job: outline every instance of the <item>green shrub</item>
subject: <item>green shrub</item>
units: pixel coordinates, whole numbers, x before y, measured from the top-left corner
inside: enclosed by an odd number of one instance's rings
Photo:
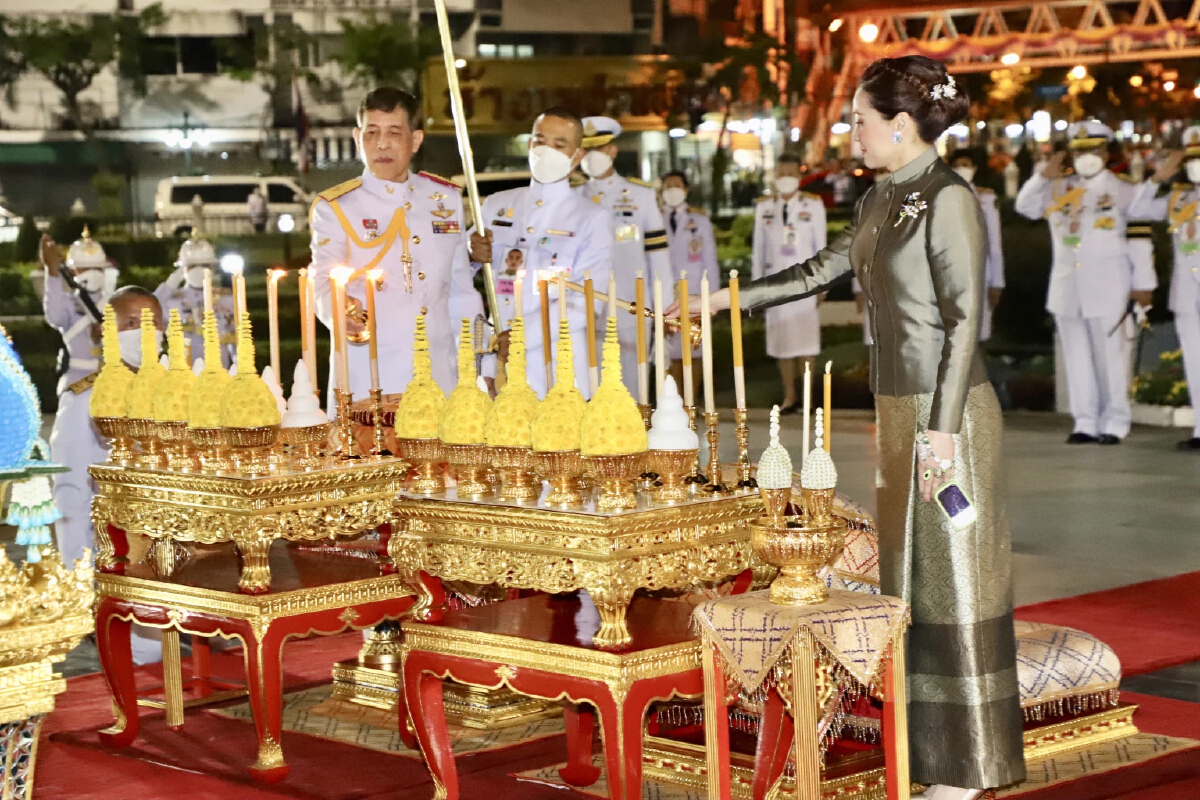
[[[41,313],[41,305],[33,290],[30,272],[37,265],[29,264],[15,264],[10,267],[0,269],[0,316],[36,315]]]
[[[1134,396],[1138,402],[1153,405],[1180,407],[1189,405],[1189,391],[1183,370],[1181,350],[1175,350],[1161,354],[1158,366],[1153,370],[1139,374],[1134,380]]]
[[[41,233],[37,228],[35,220],[32,215],[25,216],[19,229],[13,256],[17,261],[26,262],[32,262],[37,260]]]

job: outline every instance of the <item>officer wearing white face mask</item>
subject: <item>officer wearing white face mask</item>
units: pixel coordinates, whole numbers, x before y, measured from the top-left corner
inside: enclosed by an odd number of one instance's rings
[[[204,288],[205,271],[208,270],[213,281],[219,280],[220,273],[212,244],[194,234],[181,245],[176,265],[177,269],[153,292],[162,306],[164,316],[169,316],[171,309],[179,309],[185,336],[193,358],[200,357],[203,351]],[[214,313],[222,346],[222,366],[228,368],[232,362],[236,341],[235,306],[230,290],[215,287],[213,298]]]
[[[1169,301],[1181,347],[1185,376],[1188,387],[1200,387],[1200,125],[1192,125],[1185,130],[1182,139],[1184,150],[1171,153],[1162,161],[1155,174],[1138,189],[1131,207],[1131,214],[1150,220],[1166,221],[1173,241],[1173,267]],[[1200,414],[1191,437],[1177,444],[1180,450],[1200,451]],[[1170,183],[1178,174],[1182,165],[1187,180]],[[1197,401],[1200,390],[1192,388],[1193,406]]]
[[[1148,307],[1157,282],[1150,249],[1143,243],[1131,249],[1126,236],[1126,223],[1137,186],[1105,169],[1105,154],[1113,131],[1095,120],[1072,124],[1068,132],[1075,174],[1067,175],[1062,168],[1065,153],[1055,154],[1019,191],[1015,205],[1017,212],[1031,219],[1048,219],[1053,245],[1053,260],[1046,307],[1054,316],[1063,351],[1071,411],[1076,426],[1067,443],[1117,444],[1130,430],[1130,408],[1128,394],[1132,323],[1128,313],[1131,301]]]
[[[622,127],[616,120],[603,116],[584,117],[584,136],[582,144],[586,152],[580,167],[590,180],[576,189],[581,195],[602,207],[609,216],[613,234],[612,262],[618,297],[631,301],[635,298],[637,272],[642,272],[645,281],[647,309],[653,306],[652,287],[656,275],[665,281],[670,269],[667,234],[654,190],[647,184],[618,175],[613,167],[618,148],[614,140],[622,133]],[[632,388],[637,386],[637,321],[630,315],[621,313],[618,317],[618,330],[621,346],[622,377],[625,385]],[[641,320],[649,343],[652,326],[650,320]]]
[[[470,243],[472,261],[479,264],[489,259],[495,270],[501,329],[507,330],[515,313],[514,281],[523,272],[522,301],[527,347],[527,382],[542,397],[547,390],[540,313],[539,278],[553,280],[560,274],[570,281],[582,283],[587,272],[602,296],[608,283],[612,259],[613,238],[606,211],[569,187],[569,175],[582,159],[583,123],[575,113],[565,108],[550,108],[537,117],[533,125],[528,157],[532,178],[529,186],[494,193],[484,200]],[[586,308],[582,294],[568,291],[567,312],[571,329],[577,381],[585,397],[590,397],[586,340],[587,316],[596,312]],[[557,340],[558,299],[551,287],[551,349]],[[495,357],[486,357],[481,371],[488,378],[495,376]],[[478,226],[484,227],[485,234],[478,234]]]
[[[985,287],[987,291],[987,302],[981,307],[979,341],[986,341],[991,338],[993,311],[1000,301],[1005,286],[1004,269],[1004,260],[1001,235],[1001,224],[997,198],[994,191],[985,187],[976,186],[973,182],[977,170],[974,159],[966,152],[955,156],[952,163],[953,170],[973,188],[982,209],[987,229],[989,244],[985,270]]]

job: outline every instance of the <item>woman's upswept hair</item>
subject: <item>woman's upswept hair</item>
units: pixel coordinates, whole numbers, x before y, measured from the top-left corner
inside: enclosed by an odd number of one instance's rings
[[[922,141],[932,143],[948,128],[966,118],[969,110],[969,99],[964,88],[956,84],[941,62],[922,56],[915,55],[876,60],[866,69],[858,85],[867,96],[872,107],[888,120],[905,111],[915,122]]]

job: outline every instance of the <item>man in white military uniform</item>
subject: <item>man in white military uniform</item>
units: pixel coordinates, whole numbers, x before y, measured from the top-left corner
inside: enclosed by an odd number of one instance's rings
[[[608,214],[613,233],[612,262],[618,297],[634,302],[637,272],[642,271],[645,282],[645,299],[647,309],[653,306],[652,288],[655,276],[666,276],[669,269],[668,240],[654,190],[649,185],[617,175],[613,164],[619,149],[614,140],[622,131],[620,124],[610,117],[595,116],[583,118],[584,130],[583,147],[586,151],[580,167],[590,180],[576,189],[581,195],[602,207]],[[637,386],[637,323],[644,325],[646,342],[650,342],[652,324],[649,320],[636,321],[630,314],[619,314],[618,319],[623,381],[633,392]],[[596,334],[602,336],[602,327]]]
[[[1000,301],[1005,286],[1004,267],[1000,217],[997,196],[993,190],[975,185],[973,181],[977,171],[976,162],[969,153],[964,152],[954,155],[952,167],[974,190],[982,209],[987,229],[989,244],[985,268],[985,285],[987,292],[987,302],[981,307],[979,341],[987,341],[991,339],[993,311]]]
[[[425,314],[434,379],[444,391],[450,392],[457,380],[456,339],[462,317],[473,319],[482,311],[482,302],[472,282],[462,202],[458,187],[443,179],[410,170],[411,159],[423,142],[418,101],[410,94],[392,87],[377,87],[361,103],[354,135],[365,169],[361,176],[319,194],[312,207],[312,274],[315,282],[317,315],[329,327],[332,322],[329,270],[345,265],[363,274],[347,283],[347,332],[353,334],[363,332],[362,310],[365,300],[365,271],[378,268],[383,274],[376,298],[381,389],[386,394],[402,393],[412,377],[412,350],[416,316]],[[349,346],[350,389],[356,399],[367,398],[370,384],[368,346],[364,343]]]
[[[674,288],[686,273],[690,293],[698,292],[701,275],[707,275],[711,287],[720,287],[720,275],[712,222],[704,210],[686,205],[689,186],[686,175],[681,171],[673,171],[664,175],[662,180],[663,214],[667,235],[671,273],[658,275],[663,282],[664,303],[675,294]],[[669,372],[675,377],[677,385],[682,387],[681,337],[677,331],[667,335],[666,352],[670,361]],[[693,369],[693,391],[698,384],[701,370]],[[693,356],[699,359],[702,347],[694,345]]]
[[[179,310],[186,341],[193,359],[203,357],[204,281],[206,269],[215,281],[220,274],[214,249],[210,243],[193,232],[192,237],[184,241],[180,248],[175,270],[154,292],[161,305],[164,317],[169,317],[171,309]],[[213,307],[221,343],[222,367],[227,368],[232,364],[236,342],[236,314],[232,295],[229,291],[214,288]]]
[[[480,223],[486,234],[471,234],[471,259],[480,264],[490,258],[496,273],[501,330],[507,330],[515,313],[514,282],[522,270],[522,307],[527,347],[527,380],[541,398],[547,390],[538,278],[554,279],[560,276],[581,284],[589,273],[600,298],[607,288],[612,260],[612,236],[606,211],[569,187],[569,175],[583,158],[582,141],[583,126],[577,115],[565,108],[550,108],[534,121],[529,147],[529,161],[532,178],[529,186],[493,193],[482,202]],[[567,311],[572,337],[576,382],[586,398],[590,396],[586,340],[587,316],[596,312],[586,308],[583,294],[568,291]],[[558,302],[555,289],[551,289],[551,349],[558,338]],[[484,359],[483,374],[489,378],[495,375],[495,358]],[[603,319],[598,317],[598,330],[603,330]]]
[[[1183,136],[1184,150],[1172,154],[1163,162],[1154,175],[1139,188],[1130,207],[1130,215],[1142,218],[1168,222],[1168,230],[1173,240],[1173,267],[1169,301],[1181,347],[1185,377],[1191,394],[1193,407],[1200,403],[1200,124],[1185,129]],[[1200,414],[1190,438],[1179,443],[1179,449],[1200,451]],[[1182,165],[1186,171],[1186,180],[1167,185],[1176,175]]]
[[[1150,255],[1145,247],[1130,249],[1126,237],[1126,221],[1137,186],[1105,169],[1105,154],[1113,131],[1096,120],[1073,124],[1069,132],[1074,174],[1066,175],[1063,169],[1064,152],[1056,154],[1020,188],[1015,205],[1017,212],[1031,219],[1047,218],[1054,247],[1046,308],[1054,315],[1063,350],[1074,430],[1067,442],[1074,444],[1089,443],[1116,444],[1129,433],[1131,417],[1128,393],[1129,378],[1130,318],[1127,314],[1131,301],[1148,307],[1157,281]]]
[[[752,248],[751,276],[755,279],[774,274],[804,261],[825,247],[827,238],[825,209],[821,197],[800,192],[800,160],[794,153],[784,153],[777,160],[774,177],[775,193],[759,199],[755,212],[755,225]],[[799,406],[796,390],[799,359],[817,356],[820,351],[820,322],[815,295],[766,310],[766,349],[769,356],[778,360],[784,392],[781,408],[782,413],[793,413]]]

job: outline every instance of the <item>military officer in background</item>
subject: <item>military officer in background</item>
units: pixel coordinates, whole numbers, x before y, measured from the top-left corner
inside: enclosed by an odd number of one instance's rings
[[[1166,221],[1173,241],[1173,268],[1169,299],[1180,344],[1186,381],[1191,391],[1194,407],[1200,400],[1200,212],[1200,125],[1192,125],[1185,130],[1183,136],[1184,150],[1167,155],[1154,174],[1138,189],[1130,209],[1131,215],[1151,220]],[[1200,414],[1190,438],[1179,443],[1179,449],[1200,451]],[[1183,166],[1186,180],[1173,182]]]
[[[951,167],[972,187],[981,206],[987,229],[989,244],[985,268],[985,287],[987,291],[987,298],[981,309],[979,341],[983,342],[991,339],[993,311],[1000,301],[1005,284],[1000,214],[996,195],[993,190],[975,185],[974,180],[977,170],[977,164],[972,156],[965,151],[954,155]]]
[[[193,359],[203,356],[204,282],[205,270],[209,270],[213,281],[218,281],[220,274],[214,249],[210,243],[193,232],[192,236],[181,244],[175,270],[154,292],[161,305],[164,317],[169,317],[171,309],[177,309],[180,314],[186,341]],[[236,345],[236,314],[232,294],[227,290],[214,288],[213,307],[221,343],[222,366],[228,368],[232,363]]]
[[[471,259],[480,264],[490,259],[496,272],[500,325],[506,332],[515,313],[514,293],[516,277],[522,276],[522,309],[525,321],[528,384],[542,397],[547,392],[538,279],[555,280],[559,275],[580,284],[589,273],[599,298],[606,292],[613,256],[613,239],[606,211],[570,187],[569,176],[583,158],[583,122],[569,109],[558,107],[545,110],[533,123],[528,156],[532,178],[529,186],[497,192],[484,199],[481,209],[483,233],[471,233]],[[568,291],[567,310],[572,336],[576,382],[585,397],[590,397],[586,315],[597,312],[586,308],[583,294]],[[551,288],[551,349],[557,340],[559,299],[555,288]],[[488,379],[495,376],[495,358],[484,359],[483,373]]]
[[[751,277],[755,279],[774,274],[807,259],[825,247],[827,238],[825,208],[819,196],[800,192],[800,158],[793,153],[784,153],[777,159],[774,176],[775,193],[759,199],[756,208],[752,250]],[[770,308],[766,312],[766,353],[778,361],[784,392],[780,410],[784,413],[793,413],[799,406],[796,390],[799,360],[818,355],[821,347],[818,299],[814,296]]]
[[[1113,131],[1095,120],[1072,124],[1068,132],[1074,172],[1068,175],[1063,166],[1065,153],[1056,153],[1020,188],[1015,205],[1017,212],[1031,219],[1046,218],[1050,224],[1053,256],[1046,307],[1054,316],[1062,346],[1074,429],[1067,443],[1118,444],[1130,431],[1131,417],[1128,393],[1130,364],[1131,303],[1149,307],[1157,279],[1145,247],[1130,248],[1126,238],[1126,225],[1136,185],[1106,169],[1105,155]]]
[[[667,237],[654,189],[646,184],[617,174],[613,165],[618,149],[615,139],[622,133],[622,127],[616,120],[602,116],[583,118],[584,134],[582,145],[586,152],[580,166],[589,181],[576,189],[582,196],[601,206],[609,216],[614,242],[612,248],[612,268],[615,274],[618,297],[632,302],[635,297],[637,271],[643,272],[646,289],[646,308],[653,308],[652,287],[655,276],[666,276],[670,268]],[[646,342],[650,342],[652,324],[649,320],[636,321],[630,314],[620,314],[618,318],[623,381],[634,392],[637,386],[637,324],[642,324],[646,331]]]
[[[403,393],[412,376],[412,347],[416,316],[425,315],[434,380],[448,393],[457,381],[456,342],[462,317],[473,319],[482,312],[482,301],[473,285],[461,196],[458,187],[443,178],[411,171],[411,160],[424,141],[418,102],[412,95],[394,87],[379,87],[368,93],[360,105],[354,137],[365,168],[361,176],[319,194],[312,207],[312,264],[318,317],[330,328],[334,312],[347,314],[347,332],[353,335],[364,331],[365,271],[378,268],[384,274],[376,296],[378,344],[382,389],[385,394]],[[364,343],[349,346],[350,388],[356,400],[367,398],[369,389],[368,346]],[[347,309],[331,309],[329,270],[344,265],[364,273],[347,284]]]
[[[690,292],[698,291],[701,275],[707,275],[711,287],[720,287],[721,279],[712,222],[705,211],[699,208],[686,206],[690,182],[682,171],[673,171],[665,174],[662,179],[663,217],[665,221],[670,267],[670,273],[658,275],[663,282],[664,303],[675,294],[674,288],[686,273]],[[666,351],[670,362],[669,373],[675,377],[677,385],[682,387],[682,361],[681,338],[678,332],[667,334]],[[698,385],[701,371],[695,368],[692,373],[694,391]],[[699,359],[701,348],[697,344],[693,350],[693,356]]]

